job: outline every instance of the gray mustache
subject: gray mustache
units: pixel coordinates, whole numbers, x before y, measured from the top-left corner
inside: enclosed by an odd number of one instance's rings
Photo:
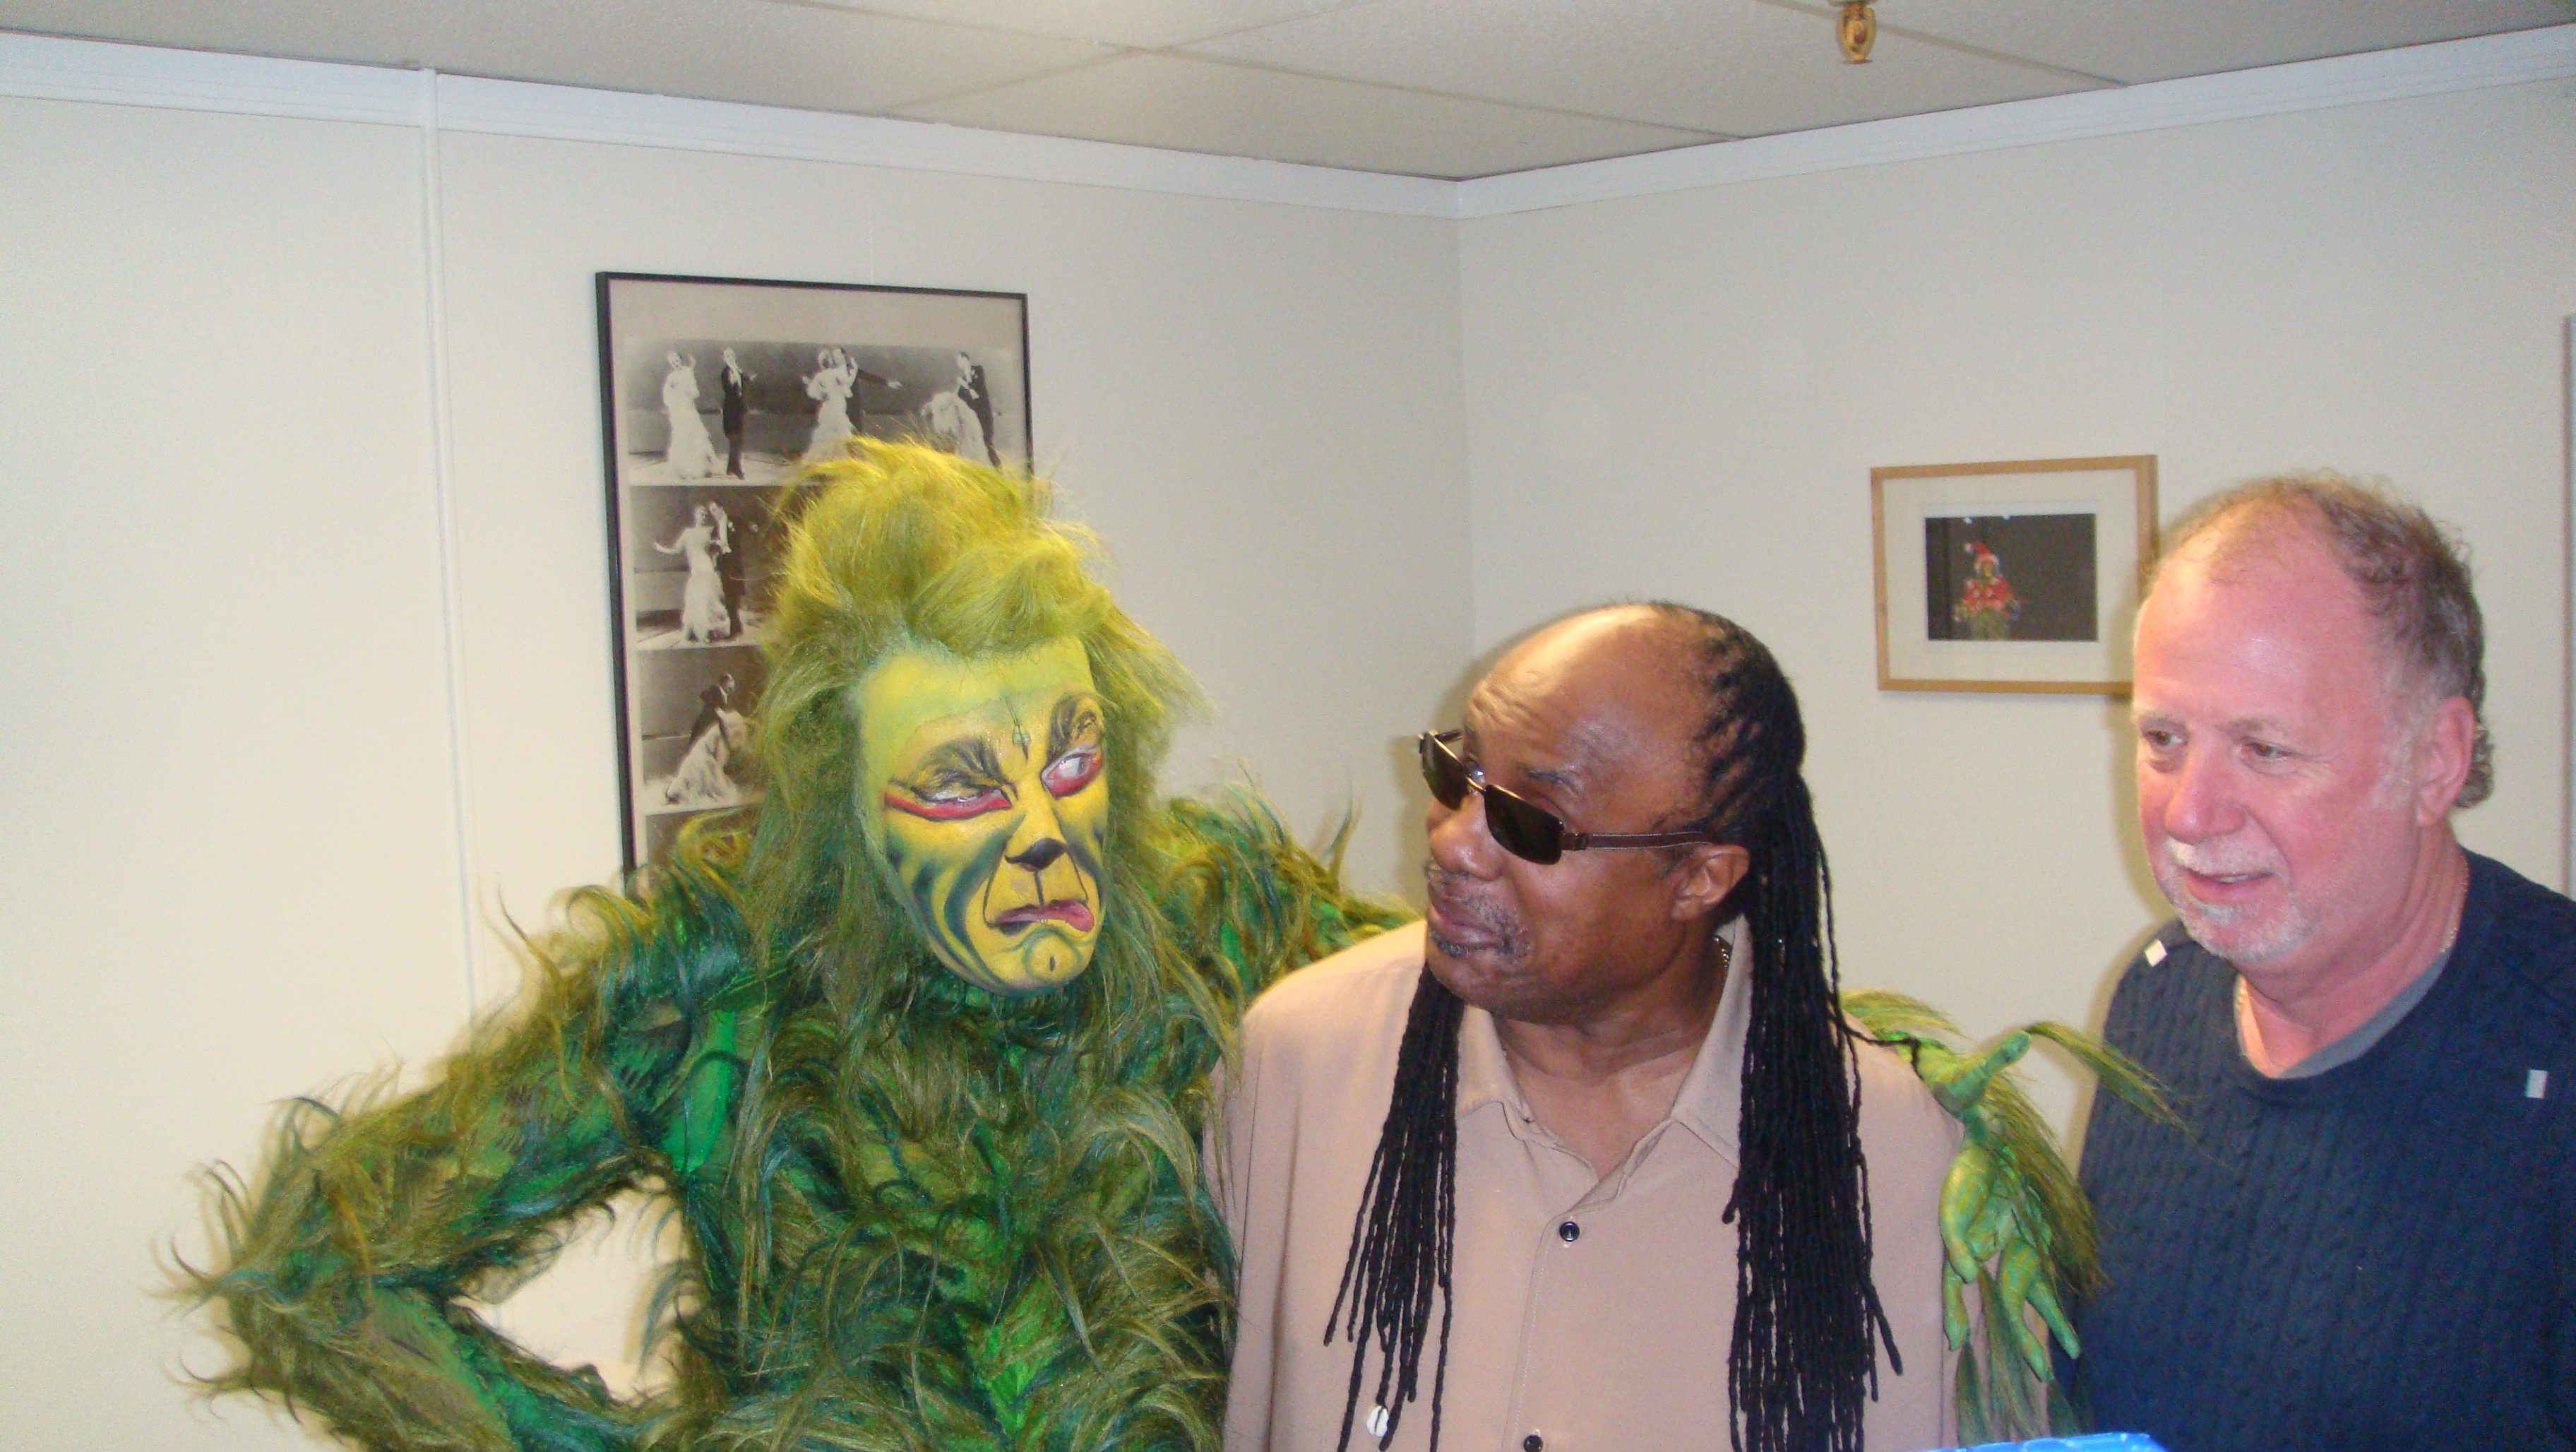
[[[2269,854],[2259,852],[2243,855],[2241,860],[2234,860],[2240,854],[2225,854],[2169,839],[2163,844],[2163,855],[2176,866],[2208,876],[2226,876],[2277,870],[2277,861]]]

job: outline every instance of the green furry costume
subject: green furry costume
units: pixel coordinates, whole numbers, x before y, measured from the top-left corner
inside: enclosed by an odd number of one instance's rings
[[[570,925],[534,945],[533,986],[512,1016],[480,1025],[426,1090],[293,1105],[279,1122],[256,1184],[219,1178],[220,1259],[191,1283],[222,1306],[241,1355],[212,1385],[274,1393],[372,1449],[864,1448],[1211,1449],[1219,1445],[1230,1295],[1226,1242],[1198,1166],[1210,1087],[1243,1006],[1272,978],[1394,920],[1349,896],[1256,800],[1159,801],[1153,779],[1188,680],[1087,573],[1088,535],[1049,520],[1047,486],[920,448],[863,444],[800,521],[767,627],[768,687],[755,731],[770,793],[749,832],[684,838],[669,868],[575,898]],[[1086,970],[1060,990],[1013,997],[969,985],[934,956],[887,870],[862,795],[858,682],[892,650],[984,658],[1070,638],[1081,641],[1110,759],[1097,936]],[[574,1220],[638,1186],[668,1195],[687,1248],[660,1303],[676,1316],[676,1385],[639,1405],[613,1401],[594,1372],[551,1367],[498,1336],[459,1301],[497,1296],[543,1267]]]

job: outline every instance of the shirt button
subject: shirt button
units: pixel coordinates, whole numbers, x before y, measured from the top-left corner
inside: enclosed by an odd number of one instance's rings
[[[1557,1233],[1562,1241],[1570,1244],[1578,1240],[1581,1233],[1579,1223],[1569,1219],[1557,1226]],[[1537,1447],[1528,1447],[1527,1452],[1540,1452]]]
[[[1538,1432],[1533,1432],[1526,1435],[1521,1442],[1522,1452],[1544,1452],[1545,1443],[1543,1437]]]

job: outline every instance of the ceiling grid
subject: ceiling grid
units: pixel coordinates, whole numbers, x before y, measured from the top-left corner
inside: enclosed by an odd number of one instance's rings
[[[1869,65],[1842,65],[1824,0],[951,0],[237,0],[178,6],[163,0],[0,0],[0,29],[244,55],[437,70],[444,74],[923,122],[1448,181],[1494,178],[1592,162],[2553,26],[2576,20],[2572,0],[2345,0],[2211,8],[2200,0],[1877,0],[1880,38]]]

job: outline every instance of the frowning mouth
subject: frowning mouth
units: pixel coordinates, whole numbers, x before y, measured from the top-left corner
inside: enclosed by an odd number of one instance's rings
[[[1000,931],[1015,932],[1041,922],[1060,922],[1077,932],[1089,932],[1096,921],[1090,904],[1078,899],[1060,899],[1008,909],[991,919],[990,926]]]

